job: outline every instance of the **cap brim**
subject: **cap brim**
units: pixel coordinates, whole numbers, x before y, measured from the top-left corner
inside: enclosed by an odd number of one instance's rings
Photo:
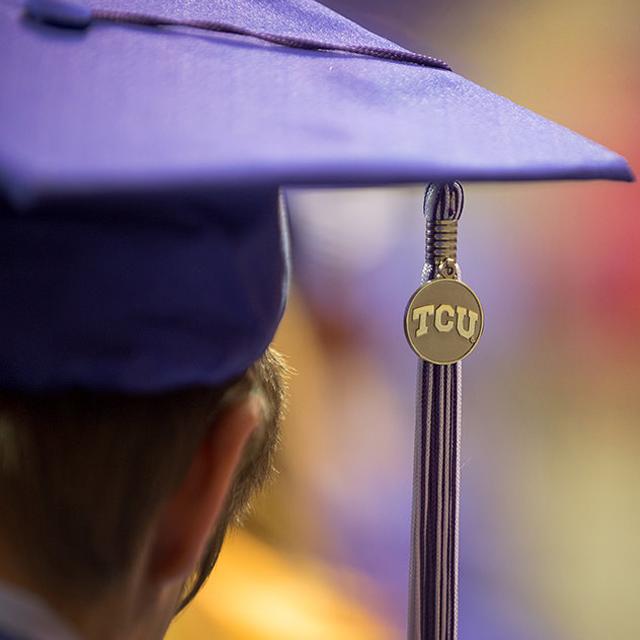
[[[481,181],[573,179],[634,179],[624,158],[589,140],[480,87],[453,72],[349,54],[294,50],[245,37],[202,33],[191,30],[93,24],[87,31],[75,32],[26,22],[17,5],[0,7],[0,53],[4,65],[0,94],[0,184],[15,201],[56,194],[200,187],[214,188],[242,184],[364,185],[452,180]],[[268,25],[284,24],[291,33],[342,40],[371,38],[373,43],[386,42],[314,3],[301,1],[264,8],[260,20]],[[241,21],[247,14],[249,2],[236,2],[208,8],[208,14],[224,11],[223,19]],[[175,4],[139,1],[125,3],[128,10],[163,12],[175,11]],[[189,3],[180,10],[196,17],[205,9]],[[108,5],[122,9],[123,2]]]

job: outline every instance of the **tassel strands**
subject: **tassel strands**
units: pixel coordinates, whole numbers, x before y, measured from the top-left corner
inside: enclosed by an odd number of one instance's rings
[[[410,605],[408,631],[408,640],[456,640],[457,634],[458,582],[459,494],[460,490],[461,362],[442,365],[420,360],[418,368],[415,445],[410,586]],[[457,222],[462,212],[463,192],[459,183],[429,185],[425,196],[424,209],[426,221],[426,255],[422,278],[423,284],[443,275],[442,269],[454,270],[448,277],[458,276],[456,260]]]

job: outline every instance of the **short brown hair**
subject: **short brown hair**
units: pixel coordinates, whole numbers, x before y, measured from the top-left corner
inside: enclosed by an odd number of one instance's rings
[[[277,438],[277,425],[284,406],[284,366],[278,353],[270,349],[243,376],[217,387],[188,389],[153,395],[130,395],[81,391],[34,395],[0,391],[0,508],[3,514],[1,527],[35,576],[57,589],[64,589],[86,597],[99,592],[130,567],[138,551],[143,535],[159,505],[182,480],[195,452],[210,428],[215,428],[217,415],[229,404],[254,391],[264,394],[266,403],[265,429],[250,440],[229,497],[227,507],[202,566],[187,586],[183,604],[190,600],[204,581],[219,550],[227,526],[245,508],[252,493],[263,484],[272,465],[272,455]]]

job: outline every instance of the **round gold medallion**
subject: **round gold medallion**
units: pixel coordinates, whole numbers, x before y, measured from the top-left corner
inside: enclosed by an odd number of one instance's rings
[[[482,333],[484,321],[482,308],[478,296],[465,284],[456,279],[443,278],[429,281],[416,291],[409,302],[405,317],[405,333],[410,346],[420,358],[434,364],[450,364],[460,361],[474,349]]]

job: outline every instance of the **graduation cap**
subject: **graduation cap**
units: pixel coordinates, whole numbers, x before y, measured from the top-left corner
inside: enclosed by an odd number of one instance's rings
[[[427,241],[423,285],[410,300],[405,321],[406,337],[420,357],[409,635],[412,640],[456,638],[457,538],[460,408],[460,360],[475,348],[483,328],[482,308],[474,292],[461,282],[456,256],[456,231],[463,200],[459,181],[574,179],[632,180],[630,168],[619,155],[480,87],[452,71],[441,59],[410,52],[368,31],[311,0],[196,0],[186,3],[144,0],[103,0],[85,4],[61,0],[0,0],[0,297],[4,305],[0,317],[0,387],[36,392],[78,388],[134,393],[220,383],[245,370],[271,342],[285,305],[288,275],[288,239],[280,196],[282,186],[431,183],[426,195]]]

